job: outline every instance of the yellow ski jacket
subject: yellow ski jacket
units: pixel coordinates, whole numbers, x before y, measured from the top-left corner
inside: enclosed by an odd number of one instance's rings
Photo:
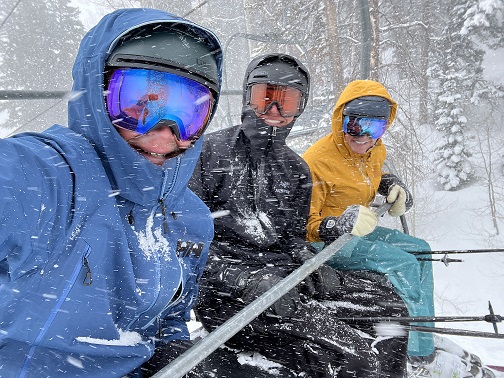
[[[357,80],[348,84],[340,96],[334,108],[332,119],[332,132],[312,145],[302,156],[309,166],[311,171],[313,184],[310,211],[307,229],[307,238],[309,242],[320,241],[318,231],[321,221],[328,216],[340,216],[348,206],[357,204],[365,206],[369,206],[376,194],[382,177],[382,169],[386,156],[386,149],[380,137],[373,147],[363,154],[357,154],[352,151],[344,138],[344,134],[342,130],[342,116],[344,105],[350,101],[363,96],[379,96],[388,99],[392,104],[389,126],[395,118],[397,108],[397,104],[391,97],[383,85],[375,81],[369,80]]]

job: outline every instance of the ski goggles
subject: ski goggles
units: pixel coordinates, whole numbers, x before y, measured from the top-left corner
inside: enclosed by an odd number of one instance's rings
[[[388,120],[383,118],[362,117],[348,116],[344,116],[343,121],[343,132],[355,137],[360,136],[367,135],[371,137],[371,139],[378,139],[383,135],[387,128]]]
[[[294,117],[298,116],[302,113],[304,97],[302,92],[295,88],[289,86],[264,83],[256,83],[251,85],[248,91],[249,95],[248,103],[255,112],[259,114],[265,114],[276,104],[282,117]]]
[[[210,89],[198,82],[174,73],[145,69],[127,68],[125,69],[116,69],[112,74],[108,84],[106,99],[108,113],[112,123],[116,126],[142,134],[146,133],[157,126],[165,125],[171,128],[179,141],[197,140],[203,133],[209,121],[214,103],[214,99]]]

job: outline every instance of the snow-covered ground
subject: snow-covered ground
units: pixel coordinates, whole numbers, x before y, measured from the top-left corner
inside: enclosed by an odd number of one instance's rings
[[[482,186],[473,186],[455,192],[427,191],[425,198],[417,198],[417,206],[422,207],[421,225],[415,234],[429,242],[433,250],[446,250],[489,249],[504,248],[504,224],[499,222],[501,235],[496,234],[488,209],[488,196],[486,188]],[[436,312],[438,316],[460,315],[467,316],[483,316],[488,314],[488,300],[492,303],[495,314],[504,315],[504,253],[489,253],[485,254],[450,255],[450,257],[465,260],[461,263],[452,263],[447,267],[442,263],[434,262]],[[496,339],[454,336],[446,336],[467,350],[477,354],[486,365],[504,365],[504,339]],[[471,322],[469,323],[440,323],[436,325],[443,327],[467,329],[486,332],[493,332],[493,325],[485,322]],[[498,330],[504,334],[504,322]]]

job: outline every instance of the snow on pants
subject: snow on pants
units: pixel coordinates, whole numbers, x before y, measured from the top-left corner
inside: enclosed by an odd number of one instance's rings
[[[376,335],[372,323],[356,323],[351,325],[337,320],[340,316],[405,316],[407,310],[391,284],[383,275],[371,272],[341,272],[342,283],[341,288],[331,295],[331,300],[322,302],[303,296],[289,317],[281,317],[266,311],[228,341],[225,345],[244,351],[257,351],[270,360],[278,363],[298,373],[304,372],[310,378],[327,378],[331,377],[348,378],[405,378],[407,341],[406,335],[395,337],[381,337]],[[201,321],[207,330],[212,330],[244,307],[244,303],[229,297],[221,297],[217,291],[210,296],[206,286],[205,301],[199,303],[196,309],[197,319]]]
[[[406,252],[431,251],[429,244],[423,240],[416,238],[393,229],[377,227],[373,232],[359,239],[351,251],[345,251],[353,245],[343,247],[341,251],[330,259],[327,264],[338,270],[369,270],[382,273],[386,275],[406,304],[410,316],[434,316],[434,307],[433,292],[434,288],[432,266],[432,261],[418,261],[415,256]],[[419,332],[409,332],[408,354],[412,356],[426,356],[434,351],[434,342],[432,334]],[[433,323],[413,323],[430,326]],[[422,256],[429,259],[432,255],[422,255]],[[342,255],[349,255],[349,257],[342,257]]]

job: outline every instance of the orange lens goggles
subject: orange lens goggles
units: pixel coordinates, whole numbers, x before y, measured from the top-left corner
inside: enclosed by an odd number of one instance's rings
[[[263,83],[252,84],[249,91],[250,93],[249,103],[250,107],[257,113],[262,114],[266,114],[274,104],[276,104],[282,117],[288,117],[299,116],[302,111],[302,107],[303,95],[301,91],[295,88],[288,86]]]

